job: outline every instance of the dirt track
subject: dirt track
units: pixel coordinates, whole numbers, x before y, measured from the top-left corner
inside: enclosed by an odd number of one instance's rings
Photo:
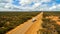
[[[14,29],[6,33],[7,34],[37,34],[37,31],[41,28],[43,28],[41,26],[43,14],[43,12],[41,12],[41,13],[36,16],[37,17],[34,17],[26,22],[18,26]],[[36,18],[37,21],[33,22],[32,23],[32,19],[33,19]]]

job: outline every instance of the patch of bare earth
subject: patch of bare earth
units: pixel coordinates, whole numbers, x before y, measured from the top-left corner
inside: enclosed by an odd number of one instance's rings
[[[55,21],[58,25],[60,25],[60,21],[59,16],[49,16],[45,18],[48,18]]]

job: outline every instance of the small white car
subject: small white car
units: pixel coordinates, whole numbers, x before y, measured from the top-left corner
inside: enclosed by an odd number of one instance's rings
[[[32,22],[35,22],[36,20],[36,18],[34,18],[33,17]]]

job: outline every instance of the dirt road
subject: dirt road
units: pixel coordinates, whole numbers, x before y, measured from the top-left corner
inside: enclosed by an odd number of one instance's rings
[[[42,20],[41,20],[43,16],[43,12],[42,12],[35,17],[33,17],[33,18],[22,24],[18,26],[14,29],[6,33],[7,34],[37,34],[37,31],[41,28],[43,28],[41,26]],[[32,22],[32,19],[33,19],[36,18],[36,21],[34,22]]]
[[[44,13],[39,14],[37,17],[36,15],[37,20],[38,21],[34,22],[34,24],[27,30],[25,34],[37,34],[37,31],[40,29],[42,29],[41,25],[42,21],[42,16],[43,18],[42,14]]]

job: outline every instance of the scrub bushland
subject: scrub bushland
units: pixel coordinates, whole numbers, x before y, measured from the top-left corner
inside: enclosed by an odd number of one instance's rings
[[[30,19],[40,13],[41,12],[0,12],[0,34],[4,34],[17,26],[21,24],[22,24],[29,19]]]

